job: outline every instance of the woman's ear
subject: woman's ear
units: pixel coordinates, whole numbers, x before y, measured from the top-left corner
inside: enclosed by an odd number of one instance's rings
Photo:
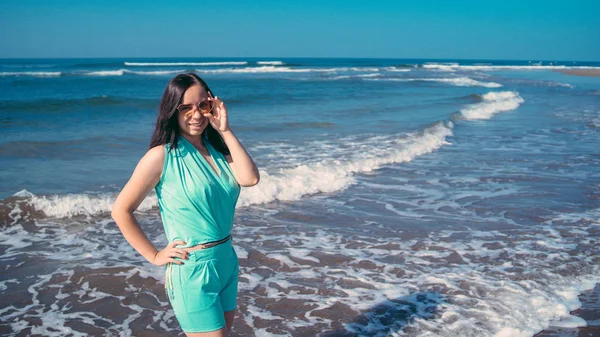
[[[209,89],[208,94],[210,98],[214,98],[214,97]]]

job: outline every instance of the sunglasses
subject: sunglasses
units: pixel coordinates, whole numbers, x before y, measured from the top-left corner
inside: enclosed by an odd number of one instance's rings
[[[185,114],[186,119],[187,118],[191,117],[193,110],[194,107],[198,107],[196,108],[203,114],[210,113],[212,110],[212,105],[210,101],[208,100],[204,100],[195,104],[181,104],[177,106],[177,110],[182,113]]]

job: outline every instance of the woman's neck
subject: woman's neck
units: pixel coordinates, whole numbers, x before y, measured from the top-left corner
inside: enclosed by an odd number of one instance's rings
[[[202,149],[206,149],[206,147],[202,135],[194,136],[182,134],[181,136],[183,137],[194,146],[197,148]]]

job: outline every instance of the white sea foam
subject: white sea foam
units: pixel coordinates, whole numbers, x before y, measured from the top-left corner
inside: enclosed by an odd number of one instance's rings
[[[454,77],[452,78],[391,78],[369,79],[372,80],[390,81],[405,82],[413,82],[417,81],[432,82],[436,82],[448,84],[456,86],[478,86],[492,88],[502,87],[502,85],[498,83],[492,82],[487,82],[479,81],[466,77]]]
[[[377,77],[382,75],[379,73],[370,73],[368,74],[359,74],[355,76],[360,77],[367,78],[372,77]]]
[[[599,209],[583,213],[559,214],[538,226],[506,231],[492,231],[467,228],[460,230],[433,230],[422,236],[415,233],[405,238],[390,232],[389,237],[374,235],[354,235],[332,228],[291,227],[272,219],[267,226],[238,224],[234,229],[236,250],[241,261],[239,287],[249,308],[244,315],[245,322],[252,328],[261,319],[280,319],[279,327],[283,332],[333,321],[316,313],[341,304],[354,310],[344,326],[349,332],[377,336],[402,335],[408,327],[417,336],[531,336],[550,326],[569,327],[585,326],[585,322],[569,313],[581,307],[578,295],[593,288],[600,279],[600,268],[591,261],[597,237]],[[47,224],[33,235],[20,224],[0,230],[0,244],[9,247],[2,256],[11,268],[15,256],[30,256],[61,263],[56,270],[36,273],[26,288],[31,300],[24,306],[9,305],[1,310],[16,333],[32,328],[42,334],[58,334],[50,326],[70,320],[109,320],[85,306],[70,307],[69,313],[64,313],[65,299],[74,295],[82,304],[118,300],[133,294],[153,296],[161,307],[169,305],[144,287],[145,282],[165,283],[164,272],[147,262],[124,240],[114,240],[120,234],[113,221],[104,219],[90,224],[76,221]],[[124,321],[105,325],[128,332],[144,310],[165,311],[142,303],[123,303],[128,312]],[[117,277],[126,284],[122,292],[115,294],[89,281],[94,275],[86,272],[85,268]],[[301,320],[286,315],[297,315],[277,305],[269,305],[274,301],[294,301],[307,304]],[[145,227],[152,243],[164,245],[164,234],[156,230],[156,222]],[[246,252],[258,253],[281,263],[262,263],[257,267],[254,258]],[[395,322],[385,317],[407,305],[411,308]],[[330,262],[313,257],[318,256],[343,256],[349,262]],[[26,323],[23,317],[39,317],[36,327]],[[450,253],[464,260],[458,264],[446,261]],[[15,283],[9,279],[0,285],[13,291]],[[38,312],[31,309],[44,304],[48,309]],[[172,316],[156,316],[158,320],[172,321]],[[491,244],[502,245],[502,249],[491,248]],[[75,272],[87,279],[73,278]],[[593,240],[581,247],[585,238]],[[50,291],[56,296],[40,296]],[[550,245],[555,254],[547,255]],[[571,236],[575,227],[580,234]],[[20,196],[32,195],[21,190]],[[268,297],[269,301],[254,300]],[[369,231],[371,224],[362,228]],[[549,244],[540,246],[540,240]]]
[[[257,64],[262,65],[282,65],[285,63],[281,61],[258,61]]]
[[[259,67],[232,68],[220,69],[196,69],[196,71],[200,73],[215,74],[238,73],[299,73],[322,72],[334,72],[339,70],[339,68],[294,68],[287,67],[265,66]]]
[[[146,75],[150,76],[155,75],[165,75],[181,73],[185,72],[184,68],[179,70],[168,70],[148,71],[126,71],[127,73],[137,75]]]
[[[276,200],[297,200],[305,195],[338,191],[344,189],[354,183],[354,174],[373,171],[385,165],[410,161],[419,156],[432,152],[447,144],[446,138],[452,135],[452,123],[446,124],[440,122],[417,134],[412,134],[400,139],[392,138],[387,140],[385,152],[380,153],[373,152],[354,157],[350,156],[343,160],[324,160],[320,162],[302,165],[292,168],[284,168],[276,172],[261,172],[261,183],[253,188],[244,189],[240,198],[239,204],[243,206],[268,202]],[[385,140],[378,138],[376,142],[384,144]]]
[[[151,63],[129,62],[124,62],[124,66],[212,66],[235,65],[245,65],[249,63],[246,61],[234,61],[232,62],[159,62]]]
[[[404,68],[390,67],[386,67],[382,69],[385,71],[392,72],[409,72],[413,69],[408,68]]]
[[[373,78],[381,76],[383,76],[379,73],[367,73],[369,74],[364,74],[348,75],[344,75],[336,76],[329,78],[332,80],[336,80],[352,78]]]
[[[464,118],[468,120],[476,120],[489,119],[496,113],[508,111],[516,109],[525,101],[523,99],[518,92],[510,91],[504,91],[502,92],[491,92],[482,96],[484,102],[473,104],[461,110],[461,113]]]
[[[61,76],[62,72],[0,72],[0,76],[26,76],[45,77],[54,77]]]
[[[91,76],[123,76],[123,75],[126,71],[125,69],[121,69],[119,70],[112,70],[98,71],[88,72],[84,73],[84,75]]]
[[[31,205],[37,210],[43,211],[46,216],[58,218],[67,218],[80,215],[87,216],[96,215],[106,213],[111,211],[116,195],[107,193],[103,194],[71,194],[61,195],[39,196],[33,194],[25,190],[21,190],[13,196],[23,197],[27,197],[27,203]],[[157,205],[157,199],[155,194],[151,193],[142,203],[138,208],[138,211],[146,211],[152,209],[153,206]]]
[[[331,264],[313,265],[320,262],[313,259],[305,263],[294,264],[294,268],[288,270],[278,269],[268,277],[262,277],[252,272],[253,266],[242,267],[240,286],[244,291],[253,291],[260,285],[268,299],[283,299],[306,300],[315,305],[304,316],[310,321],[302,323],[310,326],[319,322],[313,313],[340,303],[369,315],[376,315],[383,304],[389,310],[397,309],[401,304],[389,302],[397,299],[415,306],[410,322],[398,322],[398,327],[389,321],[385,323],[377,319],[369,319],[367,324],[353,322],[344,327],[351,332],[359,333],[368,331],[377,336],[387,336],[389,331],[397,331],[399,337],[408,325],[421,336],[464,336],[469,335],[502,336],[531,336],[551,325],[567,327],[583,326],[585,322],[569,314],[579,307],[578,294],[593,287],[599,281],[598,268],[592,265],[582,275],[562,274],[560,264],[574,258],[566,252],[575,252],[578,238],[557,241],[543,235],[543,229],[526,228],[519,232],[489,232],[472,229],[461,231],[432,231],[427,238],[403,239],[378,237],[375,244],[370,236],[363,242],[355,236],[349,237],[331,230],[318,229],[310,235],[304,235],[309,229],[300,226],[294,233],[272,234],[261,230],[260,241],[283,242],[278,248],[254,246],[255,242],[247,242],[243,244],[281,262],[279,266],[286,265],[284,255],[301,258],[307,252],[319,252],[324,255],[334,254],[352,258],[352,263],[336,263],[333,273]],[[330,293],[323,295],[310,291],[303,293],[287,290],[291,286],[297,286],[296,280],[326,279]],[[537,245],[540,240],[552,240],[554,250],[562,252],[556,260],[545,257],[547,248]],[[255,317],[277,315],[261,306],[255,306],[246,321],[252,326]],[[460,256],[465,262],[456,264],[444,261],[451,253]],[[348,287],[342,283],[346,280],[369,285],[374,289],[358,286]],[[356,267],[358,260],[377,267],[378,271]],[[578,228],[589,235],[595,229],[577,224]],[[289,319],[281,323],[290,330],[297,326]],[[383,243],[393,244],[397,249],[378,249]],[[503,249],[490,249],[489,245],[503,242]],[[525,278],[515,275],[515,268],[530,277]],[[508,265],[488,262],[501,260],[512,261]],[[568,230],[574,226],[569,224],[561,226],[560,231]],[[456,239],[447,240],[450,234],[456,234]],[[403,271],[402,276],[394,276],[399,269]],[[403,257],[393,262],[389,257]],[[441,315],[426,316],[433,311]],[[320,286],[309,286],[313,291]],[[446,299],[436,296],[440,292]],[[423,247],[415,250],[416,244]]]
[[[474,80],[470,78],[466,77],[460,77],[456,78],[442,78],[422,79],[420,80],[427,81],[431,81],[452,84],[458,86],[479,86],[491,88],[502,87],[502,85],[498,83],[492,82],[485,82]]]
[[[126,69],[120,69],[118,70],[114,70],[96,71],[81,73],[85,76],[122,76],[126,74],[134,75],[151,76],[156,76],[173,74],[182,73],[186,71],[184,69],[176,70],[167,70],[145,71],[134,71]]]

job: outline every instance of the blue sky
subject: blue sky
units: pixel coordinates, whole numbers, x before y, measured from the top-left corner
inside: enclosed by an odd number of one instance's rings
[[[600,1],[507,0],[501,1],[426,1],[316,1],[312,0],[296,1],[143,1],[113,0],[65,1],[0,0],[0,58],[79,57],[363,57],[386,58],[441,58],[600,61]]]

